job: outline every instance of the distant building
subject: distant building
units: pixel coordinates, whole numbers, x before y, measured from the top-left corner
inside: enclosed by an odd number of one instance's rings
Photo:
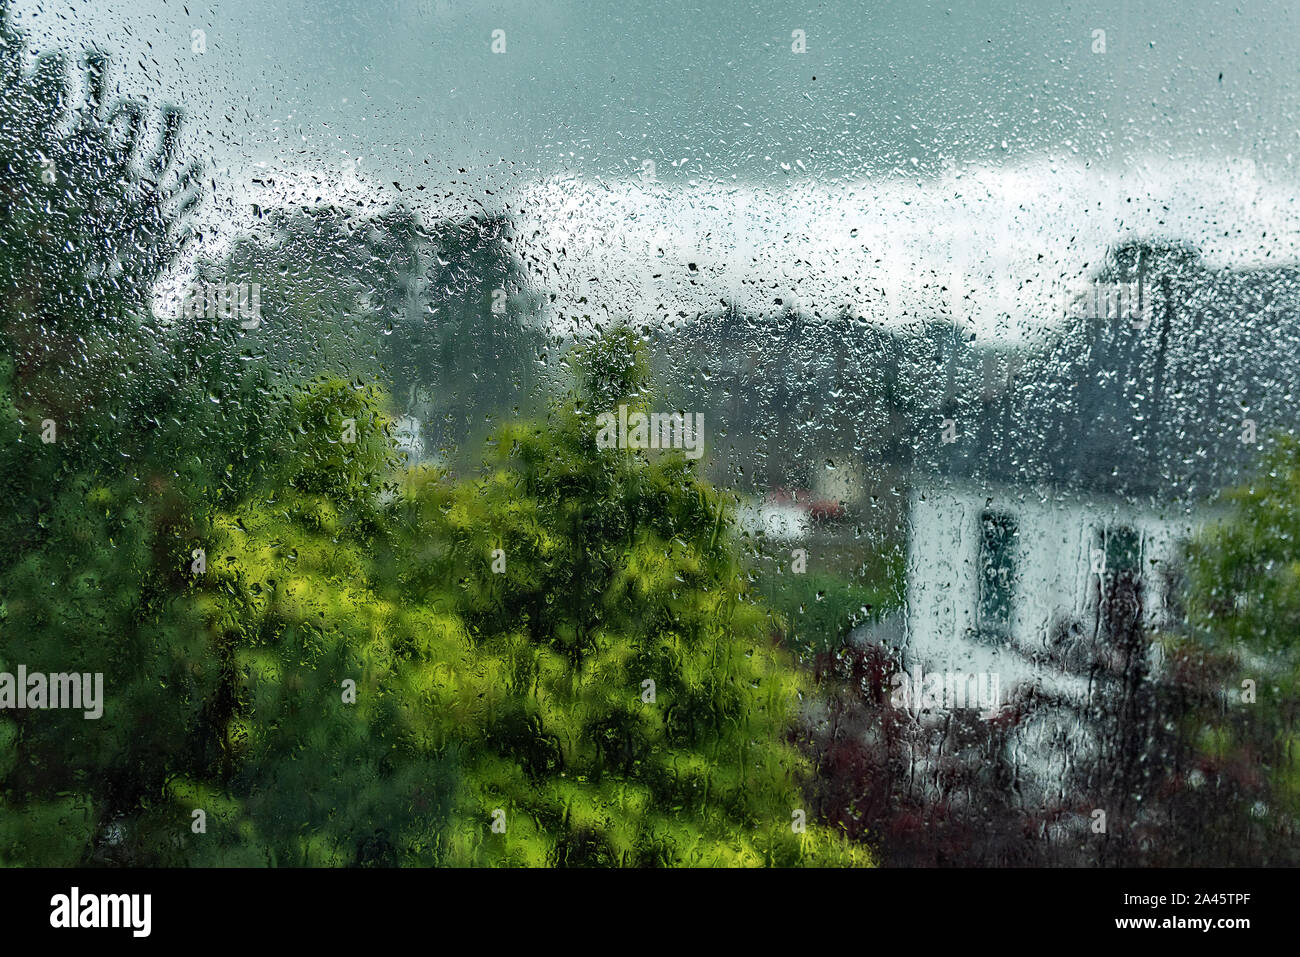
[[[753,537],[762,538],[781,544],[788,544],[804,540],[810,534],[812,524],[808,504],[804,502],[764,500],[742,504],[736,513],[739,527]]]
[[[1004,703],[1029,690],[1062,706],[1037,710],[1009,740],[1026,787],[1059,788],[1068,764],[1092,748],[1089,730],[1070,718],[1097,693],[1096,677],[1078,663],[1112,658],[1106,618],[1115,601],[1128,602],[1145,632],[1180,630],[1184,546],[1220,511],[1214,494],[1247,478],[1270,433],[1293,431],[1299,417],[1286,399],[1300,380],[1300,271],[1294,267],[1241,271],[1207,269],[1191,249],[1126,246],[1117,251],[1097,279],[1141,295],[1142,311],[1069,317],[1057,336],[1023,358],[1004,387],[992,389],[978,351],[954,349],[948,357],[947,392],[922,436],[908,489],[906,592],[900,651],[903,666],[933,672],[998,675]]]
[[[1004,692],[1031,681],[1060,692],[1086,692],[1087,688],[1045,662],[1044,652],[1055,642],[1103,633],[1103,595],[1117,575],[1126,572],[1142,582],[1142,622],[1151,630],[1177,625],[1182,546],[1191,539],[1206,516],[1191,517],[1183,508],[1136,505],[1118,497],[1080,491],[951,481],[916,484],[910,491],[906,630],[908,655],[934,670],[1000,673]]]
[[[812,479],[811,497],[815,506],[819,505],[822,510],[847,509],[856,505],[863,499],[865,483],[864,470],[849,451],[832,456],[822,456],[829,464],[822,466],[815,464]]]
[[[401,417],[396,420],[393,436],[397,450],[406,457],[408,466],[413,466],[425,461],[425,449],[422,433],[422,425],[418,418],[409,415]]]

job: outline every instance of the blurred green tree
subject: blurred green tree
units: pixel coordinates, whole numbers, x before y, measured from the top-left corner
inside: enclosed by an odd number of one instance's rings
[[[1293,828],[1300,809],[1300,736],[1296,723],[1300,713],[1300,648],[1294,638],[1300,625],[1300,441],[1283,435],[1262,459],[1254,480],[1225,494],[1226,515],[1209,526],[1189,550],[1187,609],[1202,671],[1212,671],[1223,691],[1215,696],[1216,706],[1202,713],[1194,731],[1202,752],[1215,764],[1248,783],[1267,783],[1258,805],[1251,808],[1260,828]]]
[[[138,324],[153,284],[188,242],[187,213],[196,200],[197,166],[179,167],[180,113],[164,109],[157,145],[147,143],[144,104],[129,100],[108,104],[107,58],[92,52],[85,60],[87,98],[71,103],[64,57],[46,53],[29,68],[25,38],[13,27],[8,0],[0,0],[0,289],[0,506],[7,518],[0,553],[0,663],[7,671],[22,663],[34,671],[104,671],[107,716],[99,724],[74,711],[7,712],[0,720],[3,809],[0,813],[0,859],[7,863],[72,863],[119,839],[121,822],[161,786],[207,682],[191,609],[170,600],[180,591],[178,544],[192,538],[184,498],[167,479],[164,459],[138,456],[157,434],[156,399],[168,389],[163,351]]]
[[[499,430],[483,478],[452,484],[426,469],[412,472],[398,509],[407,509],[380,580],[397,584],[393,602],[417,610],[427,622],[403,648],[458,745],[462,782],[447,860],[457,864],[573,865],[777,865],[867,863],[866,853],[805,816],[801,785],[809,769],[792,740],[803,680],[745,584],[724,498],[698,479],[681,453],[596,449],[595,416],[621,402],[638,409],[649,401],[644,356],[630,332],[618,328],[574,356],[579,387],[545,422],[519,422]]]

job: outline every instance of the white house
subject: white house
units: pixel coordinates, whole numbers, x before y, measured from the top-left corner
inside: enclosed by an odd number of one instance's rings
[[[807,503],[760,501],[742,503],[737,510],[737,523],[740,528],[752,536],[759,537],[781,544],[795,543],[806,539],[810,533],[812,525]]]
[[[406,458],[408,464],[415,465],[425,460],[425,451],[421,421],[413,415],[406,415],[397,419],[394,424],[393,436],[396,449]]]
[[[905,641],[908,656],[930,669],[976,673],[999,672],[1004,692],[1029,679],[1064,691],[1069,682],[1038,663],[1051,640],[1063,633],[1094,634],[1100,627],[1101,600],[1108,574],[1125,567],[1137,572],[1143,585],[1143,622],[1153,629],[1169,624],[1176,593],[1181,549],[1204,519],[1173,506],[1161,509],[1095,493],[1019,486],[996,486],[955,480],[914,485],[910,494]]]
[[[1030,687],[1077,708],[1085,704],[1094,689],[1086,673],[1072,672],[1058,664],[1064,646],[1102,633],[1103,591],[1118,570],[1136,573],[1141,584],[1142,618],[1148,629],[1174,624],[1182,548],[1208,516],[1204,511],[1193,515],[1181,508],[1142,507],[1120,498],[1082,491],[1020,486],[993,486],[962,480],[940,480],[911,489],[902,659],[905,669],[943,677],[992,676],[1003,707]],[[1020,770],[1022,795],[1040,801],[1064,798],[1071,765],[1096,747],[1090,730],[1074,721],[1072,708],[1039,708],[1018,725],[1009,743],[1009,757]],[[942,705],[928,720],[942,719]]]
[[[1162,668],[1154,632],[1181,633],[1185,546],[1227,506],[1211,504],[1217,491],[1245,482],[1260,462],[1264,432],[1295,431],[1289,386],[1300,379],[1300,352],[1259,347],[1260,341],[1285,341],[1300,325],[1295,268],[1245,272],[1209,269],[1185,249],[1126,246],[1118,249],[1097,280],[1128,291],[1136,273],[1143,296],[1139,316],[1089,315],[1069,320],[1036,351],[1025,351],[1004,384],[979,373],[988,350],[968,347],[960,336],[936,337],[933,358],[941,372],[916,435],[908,492],[905,601],[899,615],[873,622],[852,637],[896,654],[910,690],[936,677],[945,694],[937,703],[928,685],[917,710],[921,727],[934,733],[909,756],[917,780],[942,781],[972,721],[992,720],[984,708],[955,703],[947,688],[996,685],[1003,706],[995,737],[1012,777],[1006,785],[1024,805],[1071,810],[1072,789],[1122,715],[1090,720]],[[1029,707],[1013,707],[1031,687],[1041,693]],[[1087,818],[1071,818],[1070,829],[1089,827]],[[1139,609],[1143,636],[1130,628]],[[1134,655],[1145,655],[1148,668],[1135,667]]]

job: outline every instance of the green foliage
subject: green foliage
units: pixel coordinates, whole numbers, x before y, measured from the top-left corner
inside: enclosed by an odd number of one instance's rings
[[[132,99],[108,102],[108,59],[93,52],[85,59],[86,99],[74,105],[68,91],[67,63],[60,54],[45,54],[27,71],[25,38],[10,25],[7,2],[0,4],[0,188],[6,200],[0,207],[0,236],[22,238],[22,242],[0,242],[0,287],[7,291],[0,309],[0,333],[34,373],[79,347],[75,334],[120,323],[128,314],[139,311],[156,278],[190,239],[184,215],[197,202],[198,166],[177,167],[181,113],[164,109],[157,142],[148,142],[148,109]]]
[[[421,468],[391,484],[392,447],[380,392],[325,379],[301,391],[281,418],[286,453],[258,452],[277,463],[253,491],[213,511],[163,480],[69,483],[53,499],[40,546],[26,549],[2,579],[5,666],[105,672],[107,702],[98,723],[73,712],[26,713],[1,725],[11,752],[4,786],[16,800],[5,821],[78,820],[85,843],[35,843],[10,862],[105,859],[136,863],[319,865],[480,864],[727,865],[865,863],[866,857],[812,822],[802,835],[790,828],[808,768],[791,739],[802,682],[743,583],[724,502],[677,452],[645,457],[595,449],[593,414],[560,409],[549,423],[516,423],[499,432],[484,476],[461,481]],[[192,572],[193,546],[205,548],[207,572]],[[190,830],[195,809],[206,814],[206,833]],[[491,831],[495,810],[504,811],[505,833]],[[342,441],[346,419],[355,423],[355,442]],[[645,679],[655,681],[654,701],[642,700]],[[504,557],[504,573],[494,572],[494,548]]]
[[[1189,567],[1197,587],[1192,589],[1189,609],[1198,623],[1222,638],[1257,651],[1281,652],[1294,651],[1300,624],[1300,443],[1285,437],[1262,464],[1257,477],[1250,485],[1230,491],[1225,498],[1231,510],[1227,519],[1210,528],[1191,553]]]
[[[581,359],[583,389],[545,422],[513,421],[494,438],[483,475],[461,480],[425,469],[398,473],[386,394],[345,375],[317,376],[298,342],[276,357],[242,344],[234,324],[152,324],[146,297],[183,246],[196,169],[175,173],[179,113],[164,111],[160,144],[147,148],[142,104],[107,104],[104,58],[90,57],[88,102],[71,112],[57,58],[25,71],[25,49],[0,0],[0,186],[13,200],[0,214],[0,501],[9,522],[0,544],[0,671],[103,673],[103,717],[62,709],[0,712],[0,864],[263,865],[726,865],[867,863],[864,854],[814,822],[794,831],[808,768],[793,739],[802,681],[745,586],[723,501],[678,453],[644,456],[595,449],[592,410],[614,401],[648,402],[640,344],[623,329],[598,342]],[[472,378],[510,366],[523,387],[532,358],[522,339],[484,321],[473,277],[444,274],[452,322],[389,356],[414,378],[423,347],[452,378],[447,416],[471,416]],[[441,241],[491,263],[488,279],[510,285],[516,266],[500,260],[499,225],[470,222]],[[398,214],[377,251],[423,242],[411,220]],[[335,291],[326,283],[299,306],[309,312]],[[261,269],[276,258],[252,255],[231,268]],[[43,420],[55,423],[57,441],[40,440]],[[475,345],[452,356],[458,335]]]
[[[580,391],[579,398],[590,402],[592,407],[607,411],[621,402],[637,408],[646,397],[645,390],[649,366],[645,346],[632,330],[624,326],[615,326],[597,338],[575,350],[571,364],[575,369]]]
[[[803,684],[767,626],[769,615],[755,604],[743,580],[724,502],[677,453],[646,455],[595,448],[595,402],[583,395],[545,423],[518,423],[498,432],[484,478],[452,484],[436,473],[416,472],[408,478],[398,545],[386,559],[401,605],[423,609],[429,623],[405,650],[459,739],[463,782],[448,860],[454,863],[552,865],[779,865],[866,862],[865,856],[813,823],[804,835],[792,831],[792,814],[804,806],[799,786],[809,769],[790,738]],[[615,385],[604,375],[605,401],[625,401],[645,390],[634,373]],[[633,354],[608,339],[593,354]],[[489,829],[496,810],[504,811],[505,833]]]
[[[223,667],[223,693],[213,700],[212,724],[217,746],[205,775],[175,783],[171,795],[190,815],[195,807],[207,810],[210,833],[189,838],[187,848],[195,863],[263,863],[299,866],[436,864],[451,781],[434,714],[396,649],[412,640],[420,617],[377,594],[368,555],[377,521],[374,469],[384,453],[386,424],[370,390],[359,392],[332,380],[308,391],[297,401],[301,467],[286,486],[215,517],[209,567],[197,599]],[[338,443],[339,417],[357,419],[357,442]]]
[[[1206,753],[1221,761],[1236,757],[1264,767],[1273,785],[1272,800],[1293,814],[1300,810],[1300,767],[1295,757],[1300,734],[1297,730],[1297,702],[1300,698],[1300,648],[1296,638],[1300,624],[1300,442],[1284,435],[1262,461],[1255,480],[1226,494],[1227,514],[1207,529],[1188,551],[1188,613],[1202,657],[1213,661],[1228,696],[1228,711],[1207,717],[1198,734]],[[1243,702],[1243,680],[1253,681],[1257,702]]]
[[[366,502],[381,489],[383,479],[397,464],[390,433],[391,427],[382,410],[386,397],[374,386],[357,388],[338,380],[324,379],[294,397],[292,421],[294,443],[288,457],[287,484],[300,491],[317,494],[333,501],[364,509]]]
[[[875,616],[897,603],[895,579],[880,583],[864,584],[833,574],[818,573],[792,574],[787,573],[765,576],[759,587],[783,623],[787,646],[807,655],[836,650],[854,626]]]

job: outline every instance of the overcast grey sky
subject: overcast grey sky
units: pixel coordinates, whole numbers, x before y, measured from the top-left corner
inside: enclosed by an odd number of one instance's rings
[[[678,175],[670,163],[686,158],[685,174],[763,181],[783,178],[802,161],[804,176],[856,176],[911,164],[1058,152],[1108,159],[1130,153],[1218,150],[1278,163],[1297,148],[1299,14],[1290,3],[1131,2],[831,2],[800,4],[750,0],[658,0],[652,3],[447,0],[97,0],[17,4],[37,45],[100,43],[116,55],[122,87],[184,104],[207,134],[206,151],[353,152],[375,169],[410,170],[413,158],[431,160],[430,176],[505,160],[531,169],[611,176],[636,170],[639,158],[655,158],[662,178]],[[506,31],[506,53],[491,53],[492,30]],[[806,31],[807,53],[793,54],[791,33]],[[194,29],[206,31],[206,53],[191,52]],[[1106,30],[1106,53],[1093,53],[1093,29]]]
[[[941,272],[955,259],[976,260],[975,271],[1014,270],[1083,233],[1103,246],[1125,232],[1183,232],[1213,255],[1240,261],[1295,258],[1300,232],[1294,201],[1300,137],[1300,14],[1287,2],[882,2],[783,3],[755,0],[604,2],[421,0],[108,0],[18,3],[21,24],[36,47],[100,45],[113,55],[120,91],[184,105],[190,118],[190,151],[211,166],[217,216],[239,219],[259,170],[280,171],[278,198],[295,203],[347,195],[434,208],[450,193],[456,204],[523,205],[556,237],[580,243],[595,228],[634,235],[625,259],[635,261],[649,244],[692,257],[706,239],[717,245],[719,282],[735,284],[747,258],[760,276],[800,259],[781,222],[800,222],[824,272],[815,280],[791,274],[807,295],[844,271]],[[628,268],[593,245],[591,261],[570,260],[574,273]],[[1067,278],[1098,251],[1080,246],[1050,267]],[[1017,305],[998,293],[980,323],[990,329]],[[655,163],[657,198],[644,198],[640,173],[647,158]],[[972,242],[951,238],[992,221],[1003,230]],[[492,52],[492,31],[505,31],[505,53]],[[806,53],[791,50],[795,30],[806,32]],[[205,52],[194,53],[194,30],[204,30]],[[830,298],[852,295],[834,282]]]

